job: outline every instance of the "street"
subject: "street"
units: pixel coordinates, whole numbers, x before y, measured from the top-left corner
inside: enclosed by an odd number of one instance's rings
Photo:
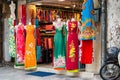
[[[22,69],[23,70],[13,68],[13,66],[3,66],[5,67],[0,67],[0,80],[62,80],[60,79],[65,80],[100,80],[102,79],[98,76],[100,75],[96,75],[92,78],[87,77],[85,78],[81,78],[80,76],[72,77],[66,75],[54,74],[54,75],[39,77],[41,76],[26,75],[29,73],[39,71],[50,72],[57,73],[55,71],[47,68],[38,67],[36,71],[26,71]]]

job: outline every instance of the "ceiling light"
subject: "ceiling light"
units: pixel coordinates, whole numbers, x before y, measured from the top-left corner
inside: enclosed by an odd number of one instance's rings
[[[57,0],[60,1],[66,1],[64,0]]]
[[[64,8],[71,8],[69,6],[65,6]]]

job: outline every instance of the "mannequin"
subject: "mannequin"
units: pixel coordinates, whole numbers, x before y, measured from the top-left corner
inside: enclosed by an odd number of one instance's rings
[[[66,65],[67,75],[70,76],[76,76],[76,72],[77,74],[79,72],[78,67],[78,36],[77,32],[78,28],[78,22],[73,18],[72,17],[71,21],[69,21],[67,25],[68,27],[68,33],[67,48],[66,61]]]
[[[64,49],[63,44],[63,39],[62,28],[64,23],[61,21],[60,17],[57,17],[57,19],[54,23],[53,21],[53,26],[54,26],[56,30],[56,34],[54,36],[54,61],[53,59],[54,63],[54,69],[58,71],[58,72],[61,71],[65,70],[65,54],[63,50],[64,50],[63,47]]]
[[[34,35],[35,25],[32,25],[30,21],[28,24],[28,25],[25,26],[26,32],[26,37],[25,50],[25,60],[24,69],[27,70],[34,70],[37,68],[36,55],[36,50],[35,49],[36,45],[35,47],[36,44]]]
[[[10,18],[14,18],[12,19],[15,20],[15,12],[14,14],[15,10],[15,5],[12,0],[10,5],[9,5],[11,13]]]
[[[23,68],[24,61],[25,47],[25,39],[24,26],[21,22],[21,21],[20,19],[18,25],[15,26],[16,32],[16,57],[15,61],[16,59],[15,64],[16,67],[14,68],[20,67],[18,68]]]

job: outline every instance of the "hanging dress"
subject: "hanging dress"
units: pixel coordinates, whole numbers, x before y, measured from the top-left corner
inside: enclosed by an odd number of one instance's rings
[[[39,20],[37,19],[35,20],[36,28],[36,54],[37,62],[40,62],[42,56],[41,49],[41,41],[39,29]]]
[[[64,70],[65,68],[65,54],[63,50],[64,50],[63,47],[64,49],[63,45],[63,41],[62,28],[63,24],[62,26],[62,22],[61,21],[59,25],[56,21],[55,24],[56,30],[56,34],[54,36],[54,61],[53,59],[54,63],[53,66],[54,64],[54,69],[57,70]],[[58,28],[58,26],[59,26],[59,27]]]
[[[94,15],[93,4],[93,0],[87,0],[87,1],[83,3],[84,10],[83,8],[82,13],[82,26],[80,30],[81,30],[81,34],[80,39],[82,43],[81,51],[82,51],[81,57],[81,61],[79,61],[83,64],[91,64],[93,59],[91,58],[93,58],[92,54],[93,50],[93,40],[95,40],[95,25],[94,18],[93,13]]]
[[[24,66],[25,70],[36,69],[37,68],[36,57],[35,43],[34,32],[34,25],[26,25],[26,38],[25,51],[25,62]]]
[[[67,50],[66,46],[67,48],[66,44],[67,46],[67,33],[68,35],[67,29],[67,25],[65,23],[63,26],[63,33],[62,31],[63,35],[63,49],[65,50],[63,50],[66,56],[66,50],[67,52],[66,48]]]
[[[68,35],[67,48],[66,61],[66,70],[69,72],[78,72],[78,34],[77,36],[78,22],[76,21],[72,21],[74,22],[68,22]]]
[[[16,54],[15,63],[16,61],[15,65],[18,66],[23,66],[24,62],[25,46],[25,37],[24,30],[24,26],[22,23],[20,25],[19,23],[16,27]]]
[[[15,42],[14,31],[14,27],[12,21],[13,23],[13,19],[11,18],[9,18],[8,21],[10,29],[9,32],[9,53],[12,58],[14,58],[16,54],[16,49]]]

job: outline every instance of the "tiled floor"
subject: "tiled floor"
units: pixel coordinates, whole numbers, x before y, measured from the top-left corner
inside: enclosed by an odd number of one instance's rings
[[[34,71],[26,71],[22,69],[23,70],[14,69],[12,65],[12,67],[10,66],[6,66],[4,67],[0,67],[0,80],[103,80],[98,76],[100,75],[94,75],[94,77],[92,77],[90,76],[94,74],[87,73],[83,73],[81,72],[78,74],[83,74],[84,76],[85,77],[81,77],[80,75],[76,77],[72,77],[65,74],[65,73],[61,75],[60,74],[56,74],[51,76],[43,77],[39,77],[28,75],[25,74],[29,73]],[[48,65],[40,65],[42,66],[38,66],[37,71],[40,71],[51,72],[58,73],[52,69],[53,68]]]

